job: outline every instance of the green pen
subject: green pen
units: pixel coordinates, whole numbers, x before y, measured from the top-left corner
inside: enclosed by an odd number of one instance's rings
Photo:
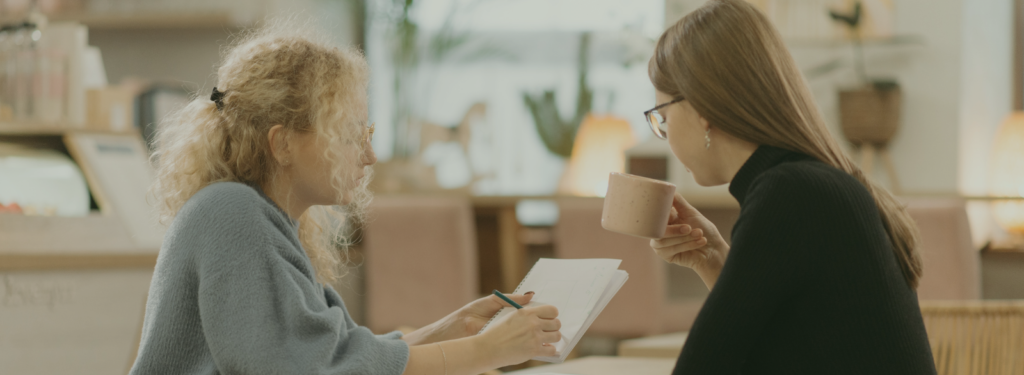
[[[493,294],[500,298],[511,305],[517,309],[522,309],[523,307],[512,300],[497,290],[493,290]]]

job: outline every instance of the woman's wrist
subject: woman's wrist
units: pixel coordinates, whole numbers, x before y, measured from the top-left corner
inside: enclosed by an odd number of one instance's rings
[[[439,334],[438,322],[436,322],[416,330],[410,333],[403,335],[402,339],[410,345],[425,345],[441,341],[443,341]]]
[[[457,339],[464,337],[465,328],[460,326],[464,324],[465,314],[462,309],[459,309],[441,319],[421,328],[410,334],[411,338],[405,341],[413,345],[422,345],[439,342]],[[414,342],[409,340],[416,340]]]
[[[501,351],[491,336],[481,334],[454,341],[460,341],[464,342],[470,346],[474,352],[474,356],[479,359],[479,365],[483,368],[482,372],[508,365],[510,364],[502,361]]]
[[[492,340],[482,335],[478,335],[459,339],[439,342],[430,346],[438,346],[439,351],[443,350],[440,359],[444,362],[442,367],[447,369],[449,375],[468,374],[477,374],[507,365],[501,361],[501,354]]]
[[[410,356],[403,375],[423,374],[476,375],[503,365],[498,358],[501,354],[496,350],[494,345],[480,335],[454,340],[437,342],[424,345],[410,346]]]
[[[415,331],[408,333],[402,334],[401,340],[405,341],[409,346],[424,345],[423,339],[424,335],[421,332],[422,328]]]
[[[719,277],[725,261],[723,253],[727,254],[728,250],[724,251],[718,251],[710,252],[709,258],[698,267],[693,267],[694,270],[706,285],[709,290],[711,290]]]

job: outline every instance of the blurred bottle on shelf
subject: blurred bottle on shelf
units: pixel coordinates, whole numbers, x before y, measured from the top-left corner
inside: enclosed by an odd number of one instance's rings
[[[30,31],[25,24],[17,25],[14,31],[14,47],[12,53],[14,61],[15,70],[14,77],[14,119],[17,121],[27,121],[31,119],[32,96],[31,89],[31,79],[33,72],[34,59],[33,58],[34,42],[31,41]]]
[[[0,0],[0,123],[38,124],[42,126],[54,127],[87,128],[87,91],[94,89],[101,89],[107,86],[106,78],[98,48],[88,46],[88,29],[80,23],[71,21],[49,23],[45,13],[61,13],[63,17],[82,10],[85,0]]]
[[[67,54],[63,50],[43,45],[37,45],[33,52],[34,61],[32,93],[33,97],[32,104],[33,119],[45,123],[56,123],[66,119],[65,105],[67,90]],[[43,36],[44,30],[37,29],[33,31],[32,38],[34,42],[39,42]]]
[[[52,124],[64,122],[68,119],[67,103],[68,95],[69,63],[68,54],[59,43],[45,44],[46,20],[39,12],[33,12],[27,21],[0,26],[0,121],[6,122],[10,121]]]
[[[9,121],[13,120],[13,115],[14,87],[13,85],[16,67],[12,58],[13,46],[13,34],[14,28],[11,26],[2,26],[0,29],[0,121]]]
[[[66,74],[66,55],[63,51],[55,49],[44,49],[37,51],[35,76],[33,109],[36,120],[46,123],[52,123],[59,122],[65,118]]]

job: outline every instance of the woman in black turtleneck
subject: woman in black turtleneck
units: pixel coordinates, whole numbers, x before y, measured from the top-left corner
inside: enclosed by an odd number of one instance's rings
[[[811,94],[780,37],[763,14],[743,0],[712,0],[676,23],[662,35],[649,66],[650,78],[656,89],[656,107],[646,115],[656,135],[667,139],[674,154],[690,169],[697,183],[707,186],[731,183],[729,190],[742,207],[729,246],[714,226],[678,194],[665,238],[651,241],[651,246],[664,260],[694,269],[712,291],[692,327],[674,374],[933,374],[935,370],[915,291],[922,270],[916,242],[916,226],[893,195],[870,182],[829,134]]]

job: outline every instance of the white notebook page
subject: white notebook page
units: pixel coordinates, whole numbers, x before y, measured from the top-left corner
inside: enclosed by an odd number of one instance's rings
[[[567,344],[564,349],[560,349],[557,355],[548,357],[535,357],[536,360],[557,363],[564,362],[570,352],[577,344],[585,333],[588,328],[599,315],[618,291],[628,278],[628,272],[621,270],[615,270],[604,292],[582,326],[577,332],[575,336],[570,338],[563,335],[563,339]]]
[[[553,305],[560,311],[558,318],[562,324],[562,340],[554,345],[560,357],[564,357],[597,315],[595,311],[604,296],[608,297],[599,306],[604,307],[625,280],[621,278],[617,285],[610,285],[621,261],[617,259],[543,259],[539,260],[514,292],[516,295],[532,291],[536,293],[528,306]],[[510,307],[502,309],[480,332],[486,332],[494,323],[503,319],[516,310]],[[538,360],[561,361],[556,357],[539,357]],[[609,287],[615,290],[606,296]]]

